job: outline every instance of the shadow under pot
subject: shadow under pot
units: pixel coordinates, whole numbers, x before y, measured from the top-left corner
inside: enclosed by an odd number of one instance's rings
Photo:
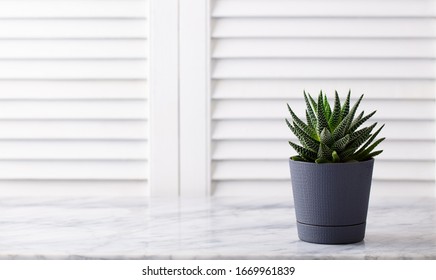
[[[326,163],[322,164],[289,160],[297,224],[298,236],[303,241],[324,244],[344,244],[360,242],[364,239],[374,160],[374,158],[366,161],[349,163]]]

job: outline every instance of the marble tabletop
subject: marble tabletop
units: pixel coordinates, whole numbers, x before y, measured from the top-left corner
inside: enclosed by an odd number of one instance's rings
[[[350,245],[321,245],[306,243],[298,240],[292,199],[288,197],[278,198],[206,198],[184,199],[130,198],[0,198],[0,259],[436,259],[436,200],[432,198],[409,198],[371,199],[365,241]]]

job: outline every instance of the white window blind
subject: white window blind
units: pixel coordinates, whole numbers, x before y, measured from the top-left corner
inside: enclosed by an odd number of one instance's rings
[[[43,186],[48,193],[104,194],[116,191],[121,194],[147,193],[148,167],[148,47],[148,0],[128,0],[124,1],[104,0],[77,1],[73,0],[51,1],[47,0],[21,1],[0,1],[0,185],[3,193],[16,193],[33,190],[27,186],[35,186],[34,191],[40,193]]]
[[[373,121],[387,124],[382,133],[387,139],[382,145],[384,152],[376,161],[374,180],[374,191],[387,190],[392,191],[411,190],[403,194],[433,193],[435,172],[435,65],[435,34],[436,24],[435,1],[391,0],[381,1],[369,0],[335,0],[331,1],[311,0],[216,0],[211,3],[211,142],[211,168],[212,192],[216,195],[245,195],[290,194],[291,190],[287,160],[294,153],[286,141],[293,139],[283,120],[287,116],[286,101],[303,116],[304,110],[302,95],[303,89],[315,95],[322,89],[332,95],[336,88],[343,97],[351,88],[355,98],[364,93],[366,99],[361,108],[368,112],[378,109]]]

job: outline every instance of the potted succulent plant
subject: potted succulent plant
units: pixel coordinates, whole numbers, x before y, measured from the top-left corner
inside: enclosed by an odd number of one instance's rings
[[[299,141],[301,145],[288,141],[298,154],[291,157],[289,161],[297,222],[298,235],[301,240],[313,243],[332,244],[342,244],[359,242],[363,240],[365,233],[367,213],[374,161],[374,157],[380,154],[381,150],[373,151],[385,138],[375,139],[384,125],[379,128],[374,132],[377,123],[361,128],[364,123],[374,115],[375,111],[367,115],[362,112],[356,116],[356,111],[363,97],[363,94],[350,109],[350,91],[342,106],[337,92],[335,92],[334,105],[330,105],[326,95],[321,92],[318,97],[317,101],[304,91],[304,97],[306,105],[306,122],[302,121],[294,112],[288,104],[291,120],[286,119],[287,125]]]

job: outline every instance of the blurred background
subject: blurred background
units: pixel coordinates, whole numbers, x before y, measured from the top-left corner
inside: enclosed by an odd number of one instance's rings
[[[365,98],[361,108],[367,112],[378,110],[372,120],[387,124],[381,134],[388,139],[381,145],[385,152],[376,160],[372,194],[376,196],[430,196],[435,194],[435,156],[436,0],[232,0],[190,1],[193,5],[183,11],[177,8],[185,0],[161,0],[168,8],[154,0],[60,0],[28,0],[12,1],[0,0],[0,195],[68,195],[153,196],[154,190],[169,189],[171,195],[183,194],[183,185],[198,185],[193,193],[200,195],[225,196],[291,196],[288,159],[294,152],[286,141],[294,139],[283,120],[287,115],[286,102],[300,114],[304,114],[303,89],[316,96],[321,89],[332,97],[335,89],[344,98],[351,88],[353,100],[364,93]],[[201,121],[186,125],[178,115],[199,112]],[[202,145],[185,149],[183,127],[191,129],[187,139],[197,139]],[[184,69],[174,76],[174,92],[163,90],[161,82],[171,78],[176,70]],[[171,155],[157,147],[162,140],[177,151]],[[161,130],[169,129],[176,137],[169,139],[161,137]],[[182,90],[199,84],[198,96]],[[165,111],[165,104],[178,104],[179,111]],[[174,57],[175,65],[160,58],[167,50],[169,59]],[[170,185],[162,185],[161,177],[175,178]],[[170,120],[175,126],[164,126]]]

